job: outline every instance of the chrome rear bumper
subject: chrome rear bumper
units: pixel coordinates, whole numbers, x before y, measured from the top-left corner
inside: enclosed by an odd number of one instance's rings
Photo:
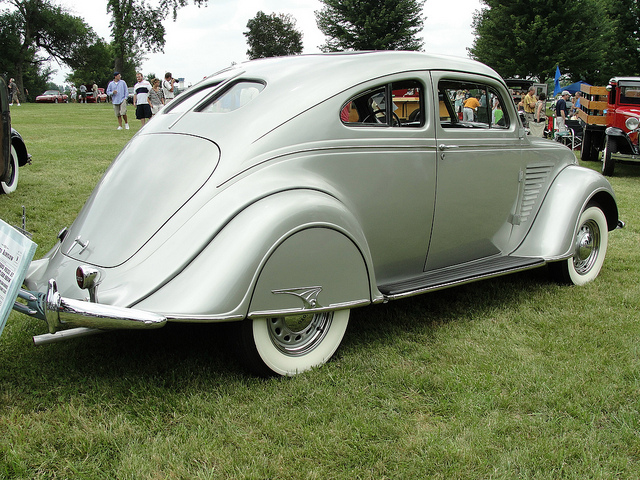
[[[166,317],[155,313],[139,310],[65,298],[59,294],[55,280],[49,280],[47,294],[35,293],[24,290],[20,290],[19,297],[26,300],[27,304],[16,302],[13,308],[20,312],[46,321],[51,334],[68,327],[85,327],[104,330],[125,329],[149,329],[163,327],[167,321]]]

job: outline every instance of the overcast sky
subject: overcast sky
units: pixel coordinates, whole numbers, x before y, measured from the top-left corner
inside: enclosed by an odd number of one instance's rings
[[[257,12],[291,14],[296,21],[296,28],[303,33],[304,53],[317,53],[326,39],[317,28],[314,12],[323,8],[320,0],[209,0],[208,6],[200,8],[190,5],[179,10],[176,23],[169,19],[165,21],[166,32],[164,53],[148,54],[142,64],[143,74],[154,73],[159,77],[169,70],[175,78],[183,77],[186,85],[195,83],[204,77],[234,63],[240,63],[247,60],[247,47],[245,33],[247,21],[255,16]],[[426,0],[424,12],[426,18],[423,34],[426,52],[466,57],[466,49],[472,45],[473,38],[471,27],[473,12],[480,8],[480,0]],[[60,0],[56,2],[75,15],[81,17],[106,41],[110,41],[109,17],[106,12],[106,0]],[[58,84],[62,84],[67,70],[54,62],[52,67],[59,71],[52,79]]]

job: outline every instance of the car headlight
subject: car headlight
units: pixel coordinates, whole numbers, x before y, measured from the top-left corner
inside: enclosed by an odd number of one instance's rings
[[[631,117],[626,120],[625,125],[629,131],[632,131],[638,128],[640,121],[637,117]]]

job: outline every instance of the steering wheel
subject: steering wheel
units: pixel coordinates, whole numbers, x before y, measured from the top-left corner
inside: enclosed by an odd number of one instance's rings
[[[375,120],[375,123],[385,124],[386,122],[381,121],[381,118],[377,115],[384,114],[383,118],[387,119],[386,118],[386,109],[376,109],[363,120],[363,123],[370,123],[369,120],[371,119]],[[392,126],[400,126],[401,124],[400,119],[396,113],[392,111]]]

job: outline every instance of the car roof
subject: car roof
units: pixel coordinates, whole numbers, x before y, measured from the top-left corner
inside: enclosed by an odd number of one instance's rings
[[[421,70],[445,70],[476,73],[496,78],[501,78],[493,69],[479,62],[467,58],[403,51],[372,51],[368,52],[358,52],[302,55],[253,60],[239,64],[211,77],[228,76],[232,71],[245,77],[254,75],[259,78],[278,83],[282,80],[292,81],[302,87],[316,88],[322,84],[328,85],[335,92],[378,77],[400,73]]]
[[[173,132],[199,136],[210,139],[231,156],[238,155],[254,158],[260,150],[271,150],[291,143],[286,136],[270,135],[295,118],[300,118],[331,99],[336,98],[335,111],[336,119],[341,108],[338,104],[346,101],[361,88],[372,88],[378,78],[384,84],[397,73],[399,79],[410,80],[413,72],[438,71],[467,72],[487,77],[504,84],[500,76],[490,67],[470,59],[413,52],[386,51],[325,54],[313,54],[255,60],[232,66],[207,78],[187,91],[184,100],[211,87],[236,81],[251,81],[264,82],[267,87],[258,95],[235,113],[227,115],[210,115],[205,122],[194,106],[190,106],[188,112],[182,112],[179,107],[181,100],[175,100],[164,113],[181,112],[180,119],[160,116],[164,121],[151,123],[149,132],[169,129]],[[313,136],[322,134],[311,129],[300,135],[311,141]],[[232,153],[242,145],[241,153]],[[247,151],[247,145],[256,150]],[[197,100],[201,104],[209,100]],[[303,123],[311,120],[307,116]]]

